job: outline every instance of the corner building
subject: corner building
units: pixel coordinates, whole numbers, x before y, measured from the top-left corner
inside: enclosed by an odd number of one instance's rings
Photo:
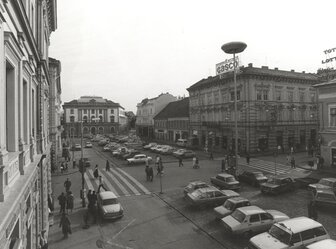
[[[317,75],[303,72],[287,71],[265,67],[257,68],[250,63],[247,67],[242,67],[237,75],[237,99],[238,149],[240,153],[264,153],[277,151],[282,152],[288,152],[293,147],[294,151],[304,150],[308,147],[316,147],[318,126],[318,114],[316,90],[311,86],[319,82]],[[212,148],[213,150],[227,152],[234,150],[235,137],[234,89],[233,72],[228,72],[220,76],[209,77],[198,82],[188,88],[190,101],[190,127],[191,143],[195,146]]]
[[[51,78],[49,74],[49,66],[48,49],[50,42],[50,35],[57,28],[56,0],[17,0],[13,1],[0,1],[0,249],[33,249],[38,248],[39,235],[44,229],[47,239],[49,226],[48,199],[51,192],[50,185],[50,151],[51,143],[50,139],[49,112],[50,84],[56,78]]]

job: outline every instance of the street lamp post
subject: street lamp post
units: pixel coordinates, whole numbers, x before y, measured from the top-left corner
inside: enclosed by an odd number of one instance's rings
[[[221,48],[225,53],[229,54],[233,54],[234,75],[234,99],[235,119],[235,173],[236,173],[238,165],[238,126],[237,121],[238,117],[237,108],[237,92],[236,73],[236,54],[239,53],[243,52],[247,46],[245,43],[241,42],[231,42],[224,44]]]
[[[85,166],[83,160],[83,121],[80,121],[81,125],[81,157],[80,162],[81,162],[80,164],[82,180],[81,188],[82,196],[82,207],[86,207],[85,196],[84,179],[84,172]]]

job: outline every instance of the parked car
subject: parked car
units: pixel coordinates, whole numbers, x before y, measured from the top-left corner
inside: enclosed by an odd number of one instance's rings
[[[317,189],[314,194],[314,198],[313,198],[317,206],[333,207],[334,209],[336,206],[336,197],[334,192],[330,189]]]
[[[222,219],[222,223],[227,231],[231,234],[236,235],[242,235],[247,238],[251,236],[252,234],[256,234],[268,231],[274,223],[289,219],[287,215],[279,211],[275,210],[264,210],[256,206],[247,206],[245,207],[237,208],[231,215],[227,216]]]
[[[89,158],[83,158],[84,166],[86,167],[90,167],[91,166],[91,162]]]
[[[150,163],[152,160],[152,158],[144,154],[139,154],[137,155],[136,155],[132,158],[127,159],[127,163],[131,165],[132,164],[136,164],[145,163],[147,159]]]
[[[104,146],[109,143],[109,140],[107,139],[103,139],[99,141],[98,142],[99,147],[100,146]]]
[[[176,145],[183,147],[186,147],[187,145],[187,139],[178,139],[176,143]]]
[[[134,149],[130,149],[130,150],[121,156],[124,160],[126,160],[130,158],[132,158],[136,155],[140,154],[140,153],[139,151]]]
[[[164,146],[162,145],[156,145],[152,147],[151,146],[150,151],[151,151],[155,153],[159,153],[159,150]]]
[[[261,184],[261,188],[260,188],[262,193],[273,194],[279,194],[281,193],[295,190],[295,183],[293,179],[289,177],[283,176],[273,176],[266,182]]]
[[[103,191],[98,194],[97,199],[97,204],[99,212],[103,219],[114,219],[121,218],[123,215],[123,209],[116,196],[112,191]]]
[[[245,182],[253,186],[261,186],[259,185],[267,181],[268,178],[261,172],[257,171],[253,172],[248,171],[244,171],[239,175],[238,176],[238,180],[241,182]]]
[[[248,248],[255,249],[285,248],[292,249],[301,248],[315,242],[330,238],[329,234],[323,226],[323,225],[316,221],[306,217],[297,217],[273,224],[269,231],[255,236],[250,239],[248,244]]]
[[[92,148],[92,143],[90,142],[86,142],[85,147],[86,148]]]
[[[176,148],[169,146],[165,146],[167,147],[162,148],[160,152],[160,154],[166,155],[170,155],[174,153],[173,152],[177,150]]]
[[[336,249],[336,240],[329,239],[325,239],[317,242],[315,242],[305,247],[305,249]]]
[[[250,206],[251,204],[249,200],[243,197],[235,197],[227,200],[226,200],[224,204],[214,208],[214,212],[216,213],[216,217],[219,219],[221,219],[229,215],[236,210],[236,209],[241,207]]]
[[[216,177],[211,177],[210,180],[212,184],[222,189],[227,189],[236,190],[240,189],[240,185],[239,181],[236,180],[235,177],[229,174],[225,173],[222,173],[215,176]]]
[[[74,144],[76,145],[72,146],[72,150],[79,151],[81,150],[81,145],[79,144]]]
[[[239,194],[231,190],[220,190],[212,186],[210,186],[210,187],[198,189],[192,192],[187,194],[186,197],[187,201],[193,206],[220,205],[224,203],[227,199],[239,196]]]
[[[116,150],[112,151],[112,156],[116,157],[120,157],[120,156],[128,151],[128,148],[124,147],[120,147]]]
[[[313,184],[309,184],[308,189],[315,191],[317,190],[315,189],[330,189],[335,192],[336,192],[336,178],[321,178],[318,183]]]
[[[187,194],[192,192],[196,190],[201,188],[205,188],[210,187],[210,185],[202,181],[196,180],[198,181],[193,181],[188,184],[184,189],[184,195],[186,196]]]
[[[190,150],[183,149],[179,149],[179,150],[173,152],[173,156],[177,157],[178,158],[192,158],[196,156],[196,153],[194,151]]]
[[[109,145],[110,144],[106,144],[103,148],[103,151],[111,151],[111,149]]]
[[[150,149],[152,147],[157,145],[158,144],[153,142],[151,143],[150,143],[144,146],[143,148],[146,149]]]

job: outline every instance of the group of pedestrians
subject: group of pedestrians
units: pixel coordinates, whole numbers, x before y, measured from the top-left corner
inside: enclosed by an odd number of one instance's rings
[[[60,168],[62,175],[64,172],[68,172],[68,162],[66,161],[64,162],[62,162]]]
[[[286,161],[287,159],[287,165],[288,165],[292,166],[290,167],[294,169],[296,168],[296,162],[294,156],[290,154],[287,154]]]
[[[84,228],[88,228],[89,226],[89,222],[91,216],[93,220],[93,224],[95,224],[97,220],[97,206],[96,208],[97,202],[97,195],[95,191],[93,190],[89,190],[87,194],[88,205],[88,209],[86,213],[84,215]]]

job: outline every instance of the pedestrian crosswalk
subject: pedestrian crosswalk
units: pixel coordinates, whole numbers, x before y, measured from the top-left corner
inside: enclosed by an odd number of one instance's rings
[[[138,181],[120,168],[111,167],[110,171],[98,170],[99,174],[104,178],[104,184],[105,188],[115,193],[117,197],[122,196],[128,196],[137,195],[150,194],[150,191],[145,187]],[[87,169],[84,174],[84,178],[87,189],[95,190],[97,191],[99,184],[99,180],[94,177],[92,169]]]
[[[239,165],[248,167],[265,172],[275,174],[273,173],[280,174],[286,174],[292,170],[294,170],[288,165],[286,165],[279,163],[267,161],[255,158],[250,159],[249,165],[244,158],[240,158],[238,162]],[[299,168],[295,168],[296,171],[301,171],[303,170]]]

